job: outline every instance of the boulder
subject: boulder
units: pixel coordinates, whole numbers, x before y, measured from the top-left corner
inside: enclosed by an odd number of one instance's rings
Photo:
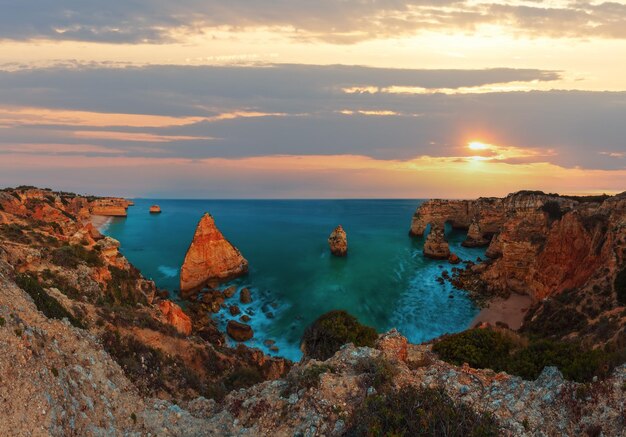
[[[346,257],[348,249],[347,236],[345,231],[340,224],[329,236],[328,241],[331,253],[335,256],[342,257]]]
[[[247,288],[243,288],[240,292],[240,302],[244,304],[247,304],[252,302],[251,294],[249,289]]]
[[[168,300],[159,301],[159,308],[166,318],[168,324],[172,325],[180,333],[186,335],[190,335],[192,331],[192,326],[191,319],[182,310],[178,305]]]
[[[458,264],[462,261],[461,260],[456,254],[452,253],[451,253],[448,258],[448,262],[453,265]]]
[[[251,339],[254,335],[251,326],[243,323],[238,322],[234,320],[230,320],[227,325],[227,334],[234,340],[239,342],[243,342]]]
[[[221,282],[246,274],[248,270],[248,262],[241,254],[222,234],[216,226],[213,217],[205,213],[198,225],[194,237],[185,257],[180,276],[180,290],[184,293],[197,289],[212,281]]]
[[[235,316],[240,314],[241,312],[240,308],[236,305],[232,305],[230,306],[229,307],[229,311],[232,316]]]

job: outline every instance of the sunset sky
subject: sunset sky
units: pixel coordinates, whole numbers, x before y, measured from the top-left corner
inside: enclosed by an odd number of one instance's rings
[[[220,0],[140,0],[128,1],[40,0],[0,1],[0,186],[35,185],[85,193],[146,197],[227,198],[475,197],[528,189],[577,194],[626,191],[626,1],[334,0]]]

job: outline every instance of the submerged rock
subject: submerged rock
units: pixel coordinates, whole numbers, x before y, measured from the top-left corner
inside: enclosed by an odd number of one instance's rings
[[[222,234],[216,226],[213,217],[206,213],[199,222],[192,242],[187,253],[181,270],[180,281],[180,288],[183,293],[195,290],[211,281],[225,281],[246,274],[248,270],[248,262],[241,254]]]
[[[227,334],[234,340],[239,342],[243,342],[251,339],[254,335],[253,330],[251,326],[243,323],[238,322],[234,320],[230,320],[227,325]]]
[[[347,255],[348,248],[347,237],[346,233],[340,224],[330,235],[328,239],[330,250],[332,254],[339,257],[343,257]]]
[[[243,288],[240,292],[240,302],[244,304],[247,304],[252,302],[252,299],[250,291],[248,288]]]

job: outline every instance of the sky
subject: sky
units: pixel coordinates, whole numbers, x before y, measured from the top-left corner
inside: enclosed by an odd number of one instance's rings
[[[90,194],[162,198],[461,198],[504,195],[524,188],[571,194],[626,192],[626,1],[538,0],[227,0],[107,0],[0,0],[0,186],[33,185]]]

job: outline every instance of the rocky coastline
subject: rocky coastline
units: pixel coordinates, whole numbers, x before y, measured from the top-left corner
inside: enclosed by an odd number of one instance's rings
[[[345,345],[325,362],[305,356],[300,364],[269,357],[240,343],[236,348],[225,347],[224,336],[210,316],[212,305],[220,309],[227,299],[251,299],[244,289],[203,289],[208,282],[246,273],[247,261],[221,234],[209,215],[200,220],[186,265],[193,301],[180,306],[132,266],[120,252],[118,242],[101,234],[93,223],[95,215],[122,217],[132,202],[116,198],[95,198],[28,187],[0,190],[0,381],[0,434],[5,435],[154,435],[197,436],[221,435],[334,436],[353,435],[364,408],[404,390],[434,390],[449,401],[486,416],[500,431],[485,435],[623,435],[626,429],[623,418],[626,393],[626,365],[616,363],[602,375],[580,382],[565,379],[561,371],[549,366],[529,379],[490,369],[488,363],[475,367],[444,359],[435,350],[442,339],[414,346],[396,331],[382,334],[369,346]],[[450,280],[487,298],[518,293],[533,301],[518,333],[501,326],[493,333],[526,346],[526,335],[561,341],[578,339],[588,348],[614,352],[625,346],[626,305],[620,292],[624,263],[626,195],[594,199],[571,198],[534,192],[520,192],[501,199],[479,199],[475,201],[428,201],[417,210],[411,229],[412,235],[423,235],[429,224],[443,230],[445,223],[468,230],[467,245],[488,245],[489,260],[455,269]],[[230,327],[231,335],[244,339],[251,334],[242,322]],[[445,252],[445,234],[434,233],[437,251]]]

